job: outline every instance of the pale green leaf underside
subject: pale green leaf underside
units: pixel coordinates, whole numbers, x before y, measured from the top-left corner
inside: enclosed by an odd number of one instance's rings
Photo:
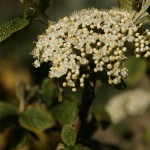
[[[70,102],[65,102],[61,103],[55,107],[53,108],[52,112],[54,116],[61,125],[69,124],[73,124],[77,115],[78,111],[78,109],[76,105]]]
[[[61,137],[63,141],[66,145],[74,145],[76,140],[77,135],[75,129],[70,125],[65,125],[62,130],[61,133]]]
[[[35,107],[30,107],[32,108],[27,108],[23,113],[20,118],[19,121],[22,126],[28,130],[35,132],[41,132],[45,130],[54,126],[55,124],[55,122],[51,114],[48,112],[43,108]]]

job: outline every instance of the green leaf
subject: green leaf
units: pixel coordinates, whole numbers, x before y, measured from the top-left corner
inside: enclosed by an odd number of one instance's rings
[[[136,11],[140,11],[141,9],[142,4],[142,0],[118,0],[119,2],[119,7],[122,9],[127,10],[131,12],[134,10]]]
[[[16,18],[0,26],[0,42],[2,42],[8,38],[13,34],[16,32],[17,32],[23,29],[28,25],[29,25],[29,20],[24,18]]]
[[[16,113],[17,110],[17,106],[12,104],[1,102],[0,103],[0,119],[10,116],[16,115],[17,111]]]
[[[77,135],[75,129],[70,125],[67,125],[63,126],[61,133],[61,137],[63,142],[68,146],[70,145],[74,145],[75,144]]]
[[[6,127],[9,127],[17,121],[17,106],[12,104],[1,102],[0,103],[0,131],[4,130]]]
[[[52,109],[52,112],[54,116],[61,125],[69,124],[73,124],[76,118],[78,111],[77,105],[73,103],[69,102],[63,102],[59,104]]]
[[[57,89],[56,85],[52,79],[48,78],[47,78],[43,81],[40,92],[42,94],[43,100],[49,108],[50,105],[51,107],[51,103],[52,104],[55,97],[57,97]]]
[[[132,11],[132,7],[133,3],[134,0],[119,0],[119,7],[122,9],[129,10],[127,11]]]
[[[36,18],[41,14],[49,7],[51,0],[23,0],[24,10],[25,8],[24,12],[24,16],[25,18],[34,19]]]
[[[34,19],[38,16],[37,12],[33,3],[33,0],[23,0],[24,10],[24,16],[25,18]]]
[[[55,125],[55,122],[51,114],[43,108],[39,107],[28,107],[22,114],[19,119],[19,121],[21,125],[22,126],[26,129],[34,132],[40,132],[52,127]]]
[[[122,80],[124,79],[121,79],[121,82],[118,84],[113,86],[117,89],[120,90],[125,90],[127,87],[126,83]]]
[[[130,56],[127,60],[125,64],[125,65],[128,69],[129,70],[127,79],[125,80],[127,84],[133,86],[137,84],[142,78],[144,75],[146,71],[147,65],[147,63],[145,59],[138,59],[132,56]]]

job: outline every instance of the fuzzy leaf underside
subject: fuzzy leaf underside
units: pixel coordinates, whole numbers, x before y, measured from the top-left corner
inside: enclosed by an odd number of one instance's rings
[[[52,102],[53,104],[53,100],[56,96],[57,98],[57,88],[55,83],[52,79],[48,78],[46,78],[42,83],[40,92],[43,98],[43,100],[48,107],[51,106]]]
[[[62,129],[61,133],[61,137],[63,141],[66,145],[74,145],[75,144],[77,135],[75,129],[70,125],[65,125]]]
[[[26,129],[34,132],[41,132],[45,130],[54,126],[55,124],[55,122],[51,114],[43,108],[37,107],[29,107],[31,108],[27,108],[23,113],[19,119],[20,124]]]
[[[12,20],[11,20],[4,24],[0,26],[0,42],[2,42],[8,38],[13,34],[23,29],[28,25],[29,25],[29,20],[25,18],[16,18]]]
[[[63,102],[53,108],[52,111],[53,114],[56,119],[60,124],[61,125],[69,124],[73,124],[77,115],[78,111],[78,109],[76,105],[70,102]]]

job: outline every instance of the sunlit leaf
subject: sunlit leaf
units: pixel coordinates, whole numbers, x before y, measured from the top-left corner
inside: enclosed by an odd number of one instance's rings
[[[29,24],[29,20],[24,18],[16,18],[0,26],[0,42],[1,42],[8,38],[14,33],[23,29]]]
[[[62,141],[67,145],[74,145],[75,144],[77,135],[75,129],[70,125],[66,125],[62,128],[61,135]]]
[[[55,124],[54,120],[51,114],[43,108],[37,107],[28,107],[22,114],[19,119],[19,121],[21,125],[22,126],[26,129],[34,132],[40,132],[45,130],[54,126]]]
[[[53,108],[52,112],[54,116],[61,125],[69,124],[73,124],[76,118],[78,111],[77,105],[73,104],[75,103],[67,102],[63,102],[59,104]]]

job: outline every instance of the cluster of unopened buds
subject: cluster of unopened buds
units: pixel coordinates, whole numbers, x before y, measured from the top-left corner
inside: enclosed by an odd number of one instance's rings
[[[34,67],[40,67],[40,64],[44,62],[49,62],[51,67],[50,66],[49,77],[52,78],[62,78],[62,87],[70,86],[74,92],[77,90],[77,86],[84,87],[85,81],[89,76],[89,72],[92,71],[96,73],[106,71],[108,78],[108,84],[119,84],[122,78],[126,78],[128,74],[128,69],[123,66],[123,63],[127,58],[124,53],[128,50],[133,50],[137,58],[141,56],[147,57],[150,56],[150,32],[148,29],[141,33],[140,30],[142,24],[136,25],[131,18],[131,14],[126,11],[118,10],[114,9],[108,10],[100,10],[93,8],[91,9],[85,9],[74,13],[67,17],[60,19],[56,24],[50,25],[44,34],[38,37],[38,41],[35,48],[32,52],[33,57],[36,59],[34,63]],[[131,44],[133,48],[126,46]]]

